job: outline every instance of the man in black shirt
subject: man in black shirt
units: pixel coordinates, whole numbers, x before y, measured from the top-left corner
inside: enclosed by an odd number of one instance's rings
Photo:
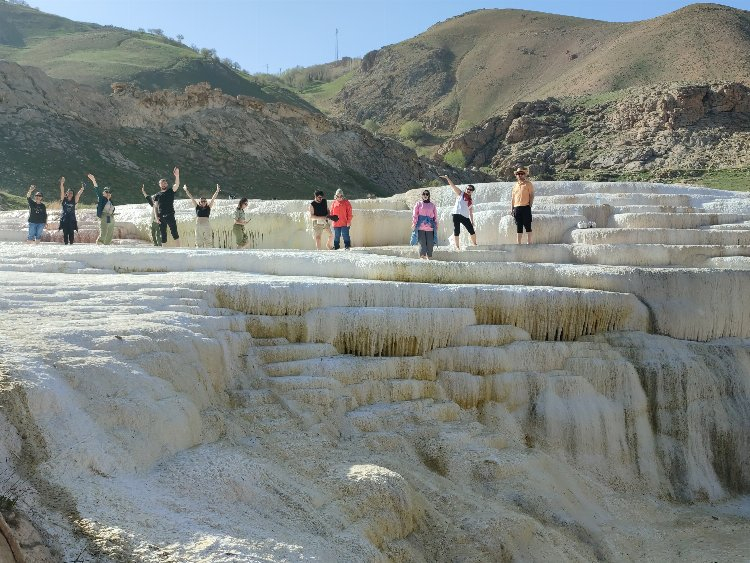
[[[314,200],[309,203],[308,210],[310,219],[312,224],[313,234],[317,250],[321,250],[321,237],[324,232],[328,232],[327,248],[332,250],[332,232],[328,220],[329,211],[327,202],[322,191],[318,190],[314,194]]]
[[[169,227],[172,237],[175,242],[175,246],[180,247],[179,235],[175,218],[174,202],[175,194],[179,188],[179,168],[175,167],[173,171],[175,182],[171,189],[169,189],[167,180],[163,178],[159,180],[160,192],[149,197],[155,202],[158,202],[161,240],[164,245],[167,241],[167,227]]]

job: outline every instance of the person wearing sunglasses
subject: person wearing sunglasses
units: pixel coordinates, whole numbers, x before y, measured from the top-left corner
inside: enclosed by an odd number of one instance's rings
[[[41,192],[37,192],[32,200],[31,196],[32,192],[36,189],[36,185],[31,185],[27,193],[27,201],[29,206],[28,231],[27,242],[38,244],[41,240],[43,232],[47,222],[47,212],[45,204],[43,202],[43,197]]]
[[[455,204],[452,213],[454,228],[454,238],[456,250],[460,250],[459,237],[462,224],[469,234],[472,245],[477,246],[473,215],[473,196],[476,188],[470,183],[465,190],[459,189],[447,175],[438,177],[445,179],[449,184],[457,196]]]
[[[534,196],[534,188],[532,183],[528,179],[529,171],[529,167],[518,167],[515,171],[516,183],[512,189],[511,204],[511,213],[515,220],[517,233],[517,244],[521,244],[522,240],[522,234],[525,228],[527,236],[527,244],[532,244],[532,227],[531,229],[532,217],[531,208],[533,204]]]
[[[196,217],[195,236],[196,240],[195,245],[200,248],[209,248],[213,246],[212,235],[212,231],[209,218],[212,207],[220,191],[219,184],[217,184],[216,189],[209,203],[205,197],[201,197],[199,201],[196,201],[189,191],[187,185],[183,185],[183,189],[195,206]]]
[[[411,244],[416,245],[418,241],[420,246],[419,253],[420,259],[424,259],[428,260],[432,258],[433,249],[437,242],[438,217],[436,205],[430,201],[430,190],[423,190],[420,200],[414,205],[412,227],[413,230]]]

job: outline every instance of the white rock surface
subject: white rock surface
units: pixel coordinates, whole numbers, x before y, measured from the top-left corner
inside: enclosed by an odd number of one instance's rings
[[[681,186],[539,182],[539,205],[580,207],[581,214],[539,215],[553,244],[504,245],[501,214],[510,184],[478,186],[479,242],[493,243],[462,251],[438,250],[432,262],[417,261],[413,248],[379,246],[402,227],[415,193],[362,202],[360,236],[374,246],[347,253],[295,250],[157,249],[146,244],[112,246],[0,243],[0,473],[22,484],[17,505],[42,535],[57,561],[171,561],[592,561],[744,560],[750,552],[750,315],[747,245],[588,244],[566,225],[575,217],[624,212],[635,217],[631,231],[639,231],[637,215],[662,205],[703,224],[702,212],[728,221],[750,213],[744,196]],[[310,246],[298,202],[257,202],[256,246]],[[141,237],[149,225],[141,207],[123,207],[120,221]],[[223,202],[216,213],[214,235],[228,241],[232,204]],[[25,217],[13,212],[0,218],[0,232],[18,232]],[[453,200],[445,187],[432,196],[445,209]],[[673,235],[702,232],[689,220]],[[28,561],[50,560],[29,548]],[[188,224],[189,210],[183,205],[181,227]]]

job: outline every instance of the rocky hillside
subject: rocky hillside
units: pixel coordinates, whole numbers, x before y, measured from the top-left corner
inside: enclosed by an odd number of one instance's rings
[[[316,187],[331,192],[340,186],[356,197],[370,193],[382,195],[403,191],[435,177],[435,167],[419,159],[414,151],[392,140],[376,137],[355,125],[332,120],[315,111],[279,103],[268,103],[246,96],[230,96],[204,83],[186,88],[184,92],[164,91],[148,92],[124,83],[113,84],[113,94],[104,96],[92,88],[66,80],[55,80],[36,69],[0,61],[0,171],[4,188],[19,195],[32,183],[54,193],[58,176],[66,176],[74,185],[92,170],[104,184],[116,187],[120,203],[140,200],[140,184],[155,185],[159,177],[169,177],[173,166],[181,165],[185,183],[203,190],[219,182],[226,192],[254,197],[286,199],[308,197]]]
[[[750,87],[737,83],[686,85],[674,84],[626,90],[598,100],[592,98],[560,100],[551,98],[539,101],[518,103],[502,115],[492,118],[443,144],[437,153],[460,150],[470,166],[489,167],[501,177],[511,178],[512,169],[519,163],[530,164],[536,178],[587,178],[610,179],[631,175],[654,179],[699,176],[710,170],[750,168]]]
[[[750,82],[750,12],[713,4],[695,4],[658,18],[632,23],[612,23],[519,10],[481,10],[463,15],[435,25],[418,37],[366,54],[359,70],[332,101],[336,114],[361,123],[371,118],[394,131],[407,120],[419,120],[431,131],[460,130],[506,111],[516,102],[558,97],[598,94],[650,84],[680,81],[692,83],[719,82]]]

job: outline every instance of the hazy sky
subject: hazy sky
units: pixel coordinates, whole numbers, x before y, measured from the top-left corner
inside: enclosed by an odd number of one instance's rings
[[[598,0],[566,1],[538,0],[509,2],[494,0],[28,0],[29,4],[44,11],[79,21],[113,25],[130,29],[160,28],[169,36],[184,35],[184,43],[216,49],[218,55],[238,62],[250,72],[277,72],[297,65],[308,66],[334,60],[337,28],[339,56],[360,57],[371,50],[415,36],[439,21],[479,8],[519,8],[610,21],[635,21],[659,16],[692,3],[682,0]],[[750,0],[723,1],[723,4],[750,11]]]

